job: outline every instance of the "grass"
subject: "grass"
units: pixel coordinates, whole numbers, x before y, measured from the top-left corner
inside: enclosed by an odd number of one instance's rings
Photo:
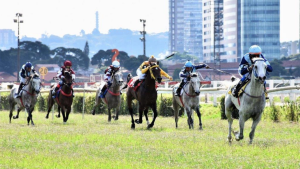
[[[175,129],[174,118],[158,117],[153,129],[147,130],[145,121],[136,127],[135,131],[130,129],[130,116],[120,116],[118,121],[107,122],[107,115],[85,115],[83,120],[81,114],[71,114],[67,124],[63,126],[62,119],[52,118],[52,113],[49,120],[45,119],[45,113],[33,112],[33,118],[36,126],[27,126],[25,113],[21,112],[19,119],[13,120],[11,124],[8,123],[8,111],[0,111],[0,168],[300,168],[300,153],[299,149],[300,141],[300,128],[298,123],[283,122],[275,123],[265,120],[260,122],[257,128],[253,145],[248,145],[251,122],[246,122],[244,134],[245,138],[241,142],[234,141],[230,146],[227,141],[227,121],[220,120],[220,115],[215,115],[217,111],[211,106],[202,106],[201,111],[203,115],[203,132],[197,129],[198,121],[195,114],[195,130],[188,130],[186,117],[180,117],[179,122],[179,128]],[[238,122],[234,120],[234,130],[238,130]]]

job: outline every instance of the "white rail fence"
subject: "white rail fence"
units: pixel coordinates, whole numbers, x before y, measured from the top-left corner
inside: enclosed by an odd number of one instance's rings
[[[291,101],[296,101],[296,99],[300,94],[300,80],[267,80],[267,84],[269,85],[268,94],[269,92],[270,102],[272,102],[274,97],[276,96],[280,96],[282,102],[284,101],[284,97],[288,96]],[[212,87],[208,88],[201,88],[200,90],[201,92],[200,97],[205,97],[205,102],[207,102],[207,98],[209,98],[213,97],[213,105],[217,106],[217,98],[221,96],[226,94],[228,87],[231,83],[228,81],[212,81]],[[78,92],[83,93],[83,115],[84,117],[85,97],[85,93],[95,92],[98,90],[94,88],[74,88],[74,91],[78,93]],[[158,93],[172,93],[173,88],[170,88],[166,82],[165,87],[166,88],[159,88],[157,89]],[[0,102],[1,100],[1,93],[4,92],[10,92],[10,90],[0,90]],[[49,93],[49,89],[44,89],[40,91],[42,92],[40,93]],[[280,85],[285,85],[285,87],[277,87]]]

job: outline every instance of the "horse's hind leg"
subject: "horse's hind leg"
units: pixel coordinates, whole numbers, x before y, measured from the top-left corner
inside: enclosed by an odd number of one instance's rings
[[[253,121],[250,134],[249,135],[250,139],[249,144],[253,144],[252,143],[253,140],[256,127],[260,121],[261,119],[262,114],[260,114],[258,118],[254,119],[253,120]]]
[[[49,118],[49,114],[53,106],[54,102],[55,101],[51,98],[52,99],[48,98],[48,110],[45,118],[48,119]]]
[[[58,106],[58,114],[55,116],[58,118],[60,118],[61,108],[62,107]]]
[[[67,122],[69,117],[69,115],[71,111],[71,106],[67,108],[66,113],[65,122]]]
[[[137,119],[134,121],[138,124],[142,124],[142,121],[144,120],[142,120],[144,108],[142,105],[139,105],[139,119]]]
[[[111,110],[112,109],[108,108],[108,122],[111,122]]]
[[[179,110],[179,105],[177,104],[175,99],[173,97],[173,106],[174,112],[175,122],[176,128],[178,128],[178,124]]]
[[[227,138],[230,143],[231,143],[232,139],[231,130],[232,132],[232,124],[233,122],[232,113],[230,109],[230,107],[231,107],[233,103],[232,104],[231,100],[227,100],[231,98],[228,98],[225,102],[225,114],[228,120],[228,138]]]
[[[9,123],[11,123],[11,119],[13,116],[13,114],[14,104],[10,103],[10,108],[9,119]]]
[[[193,129],[193,125],[192,112],[193,110],[189,108],[187,108],[185,109],[188,116],[187,123],[188,121],[189,129]]]
[[[132,125],[131,123],[131,129],[135,129],[135,124],[133,116],[132,100],[129,96],[128,98],[128,92],[127,95],[127,104],[129,112],[131,116],[131,121]]]
[[[19,114],[22,108],[18,108],[17,111],[17,115],[12,117],[14,118],[12,119],[18,119],[19,118]]]
[[[243,139],[244,138],[243,133],[244,128],[245,120],[243,116],[240,116],[244,113],[239,112],[240,115],[239,120],[239,126],[240,130],[239,133],[235,133],[235,139],[238,141]]]
[[[32,119],[32,113],[34,109],[34,107],[30,108],[27,109],[28,113],[27,121],[29,126],[29,122],[31,121],[31,125],[34,125],[34,123]],[[29,110],[30,111],[28,111],[28,110]]]
[[[202,127],[201,114],[198,106],[195,110],[199,119],[199,129],[202,130]]]

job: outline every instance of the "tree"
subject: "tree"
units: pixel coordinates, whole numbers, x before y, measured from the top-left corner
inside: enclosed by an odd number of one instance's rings
[[[286,70],[285,69],[282,65],[282,61],[280,60],[274,59],[276,60],[271,61],[270,64],[272,66],[273,70],[274,71],[270,73],[272,77],[273,76],[277,76],[284,75],[286,74]]]
[[[84,48],[84,54],[87,56],[89,56],[89,46],[87,40]]]
[[[180,68],[176,68],[173,73],[173,77],[174,81],[180,81],[179,74],[181,70]]]

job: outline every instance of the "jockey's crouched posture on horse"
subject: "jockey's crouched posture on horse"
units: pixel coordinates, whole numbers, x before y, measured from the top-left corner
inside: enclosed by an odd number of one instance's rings
[[[65,72],[69,72],[71,75],[73,80],[75,80],[75,73],[71,67],[72,66],[72,62],[68,60],[66,60],[57,75],[57,78],[61,79],[60,80],[56,87],[55,88],[52,92],[52,98],[56,98],[56,94],[55,94],[58,90],[63,84],[63,79],[65,75]],[[71,85],[72,95],[74,98],[74,93],[73,88]]]
[[[21,90],[26,84],[26,83],[33,75],[37,75],[38,76],[37,72],[34,69],[34,68],[30,62],[28,62],[22,66],[20,71],[19,74],[20,80],[20,84],[18,89],[18,93],[15,94],[15,97],[18,98],[21,96],[19,95]]]
[[[267,64],[267,72],[272,72],[273,69],[272,68],[270,64],[267,60],[262,54],[262,51],[260,47],[256,45],[252,45],[249,49],[249,53],[245,54],[242,59],[240,63],[238,72],[242,77],[242,78],[239,82],[232,90],[232,94],[234,97],[238,97],[238,93],[242,86],[249,81],[251,76],[247,76],[252,72],[253,66],[253,58],[263,58],[265,63]],[[264,82],[265,94],[266,92],[266,82]],[[267,95],[266,98],[267,99],[268,99]]]
[[[109,89],[112,84],[112,78],[111,78],[118,70],[119,72],[120,66],[120,62],[115,60],[115,61],[112,62],[112,65],[111,65],[106,69],[104,73],[105,73],[104,79],[106,82],[106,86],[105,84],[101,90],[101,92],[99,96],[99,97],[104,98],[104,93],[106,89]],[[121,92],[120,90],[120,94],[122,94]]]
[[[139,67],[136,71],[137,76],[139,77],[138,80],[136,80],[133,87],[137,86],[139,82],[140,82],[144,79],[145,79],[146,74],[145,74],[149,69],[152,66],[158,65],[158,63],[155,57],[153,55],[147,60],[149,61],[144,61]],[[161,71],[160,71],[162,76],[164,76],[170,80],[172,80],[174,79],[161,69]]]
[[[208,70],[209,66],[205,64],[201,64],[196,66],[193,65],[191,61],[187,61],[183,67],[180,73],[180,77],[182,80],[178,88],[177,88],[175,96],[180,96],[180,94],[181,90],[187,81],[190,81],[191,75],[195,70],[200,69],[206,67]]]

